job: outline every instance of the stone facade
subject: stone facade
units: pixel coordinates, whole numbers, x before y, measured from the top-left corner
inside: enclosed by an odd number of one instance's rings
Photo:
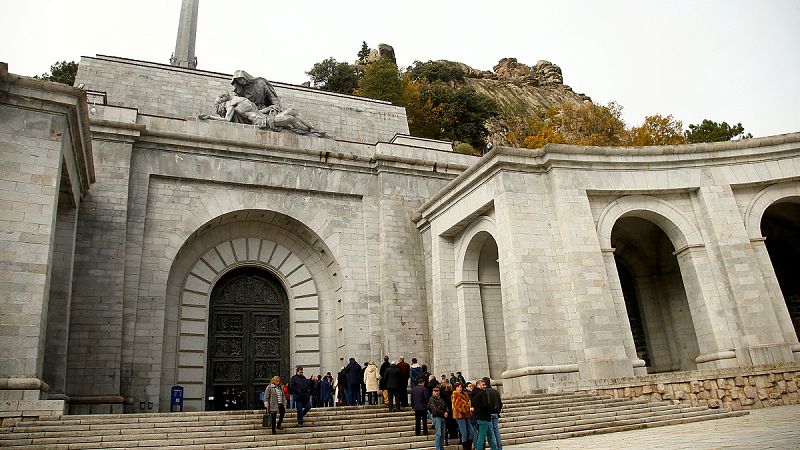
[[[586,383],[620,377],[656,377],[655,371],[704,370],[753,371],[752,367],[797,361],[800,347],[761,229],[761,223],[773,207],[800,198],[800,134],[721,144],[639,149],[587,148],[552,145],[540,150],[497,148],[482,158],[454,153],[448,143],[409,136],[404,110],[390,104],[275,83],[279,96],[330,133],[327,139],[261,130],[249,125],[197,120],[197,114],[207,111],[217,90],[229,88],[229,76],[101,55],[82,58],[77,79],[90,93],[4,73],[0,109],[2,240],[0,279],[5,293],[0,304],[0,410],[37,415],[41,405],[21,401],[54,402],[48,410],[90,413],[168,410],[171,386],[185,387],[185,410],[211,408],[213,362],[222,357],[211,350],[216,285],[228,275],[244,269],[270,274],[285,294],[288,365],[304,365],[307,373],[337,372],[347,358],[378,361],[382,355],[416,357],[437,373],[461,370],[468,379],[490,374],[507,394],[584,389]],[[655,245],[635,251],[642,236]],[[633,290],[641,311],[630,313]]]
[[[795,201],[800,163],[800,134],[746,141],[661,148],[589,148],[551,144],[540,150],[496,148],[421,206],[415,220],[430,248],[426,260],[434,367],[463,367],[469,376],[488,372],[500,379],[506,393],[559,390],[578,381],[641,375],[649,371],[715,369],[790,362],[800,360],[800,346],[764,244],[760,223],[769,205]],[[641,360],[632,331],[616,259],[625,253],[611,244],[631,245],[631,238],[615,235],[620,219],[635,219],[661,230],[676,271],[669,283],[642,276],[635,280],[647,329],[649,352],[658,365]],[[485,338],[479,335],[477,349],[460,344],[475,335],[475,328],[491,331],[486,306],[495,302],[480,290],[498,285],[495,280],[481,279],[480,268],[486,240],[498,248],[494,267],[498,270],[504,322],[506,371],[493,373],[491,353],[502,346],[484,349]],[[654,274],[660,279],[669,274],[663,270]]]

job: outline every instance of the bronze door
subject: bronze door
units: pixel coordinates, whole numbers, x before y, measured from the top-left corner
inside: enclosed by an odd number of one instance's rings
[[[279,375],[284,379],[288,374],[288,304],[285,291],[276,278],[261,269],[244,268],[235,270],[221,278],[212,291],[209,336],[207,398],[214,398],[207,404],[207,409],[249,409],[261,407],[260,396],[272,376]],[[244,392],[233,402],[234,390],[238,393]]]

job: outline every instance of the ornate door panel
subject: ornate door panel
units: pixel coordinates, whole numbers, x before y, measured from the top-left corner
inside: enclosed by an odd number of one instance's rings
[[[273,375],[288,376],[288,306],[285,292],[279,282],[268,273],[258,269],[245,268],[234,271],[222,277],[212,290],[209,335],[207,396],[215,399],[207,405],[207,409],[225,409],[225,400],[232,389],[245,392],[244,406],[239,400],[237,407],[252,408],[261,406],[257,399]]]

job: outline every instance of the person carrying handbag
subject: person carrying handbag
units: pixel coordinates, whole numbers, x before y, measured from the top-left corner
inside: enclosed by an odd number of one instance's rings
[[[274,376],[265,390],[264,399],[264,405],[266,409],[262,422],[262,426],[267,427],[271,423],[272,434],[276,434],[276,429],[282,429],[282,423],[284,418],[286,401],[284,392],[281,386],[281,380],[279,376]]]

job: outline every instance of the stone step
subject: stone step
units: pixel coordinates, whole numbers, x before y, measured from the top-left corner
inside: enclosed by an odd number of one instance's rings
[[[527,435],[522,437],[510,437],[506,438],[501,427],[501,432],[503,441],[503,445],[509,445],[530,443],[551,440],[577,437],[621,431],[625,431],[688,423],[746,415],[747,411],[720,411],[708,410],[715,412],[709,413],[692,415],[687,417],[674,418],[668,418],[661,420],[648,421],[640,420],[632,420],[627,423],[620,421],[612,425],[601,427],[589,426],[566,428],[560,432],[548,434],[543,433]]]
[[[194,413],[153,413],[143,414],[66,416],[22,421],[0,432],[0,448],[48,449],[167,448],[208,449],[239,448],[264,448],[278,450],[337,450],[366,448],[391,450],[433,448],[433,436],[414,436],[413,411],[389,412],[382,406],[315,408],[305,418],[305,426],[297,428],[294,413],[287,413],[284,423],[286,427],[276,435],[261,427],[262,412],[256,410]],[[655,403],[586,395],[566,395],[560,398],[552,395],[536,395],[516,398],[505,406],[500,422],[505,444],[529,442],[617,430],[716,418],[743,414],[663,402]]]

